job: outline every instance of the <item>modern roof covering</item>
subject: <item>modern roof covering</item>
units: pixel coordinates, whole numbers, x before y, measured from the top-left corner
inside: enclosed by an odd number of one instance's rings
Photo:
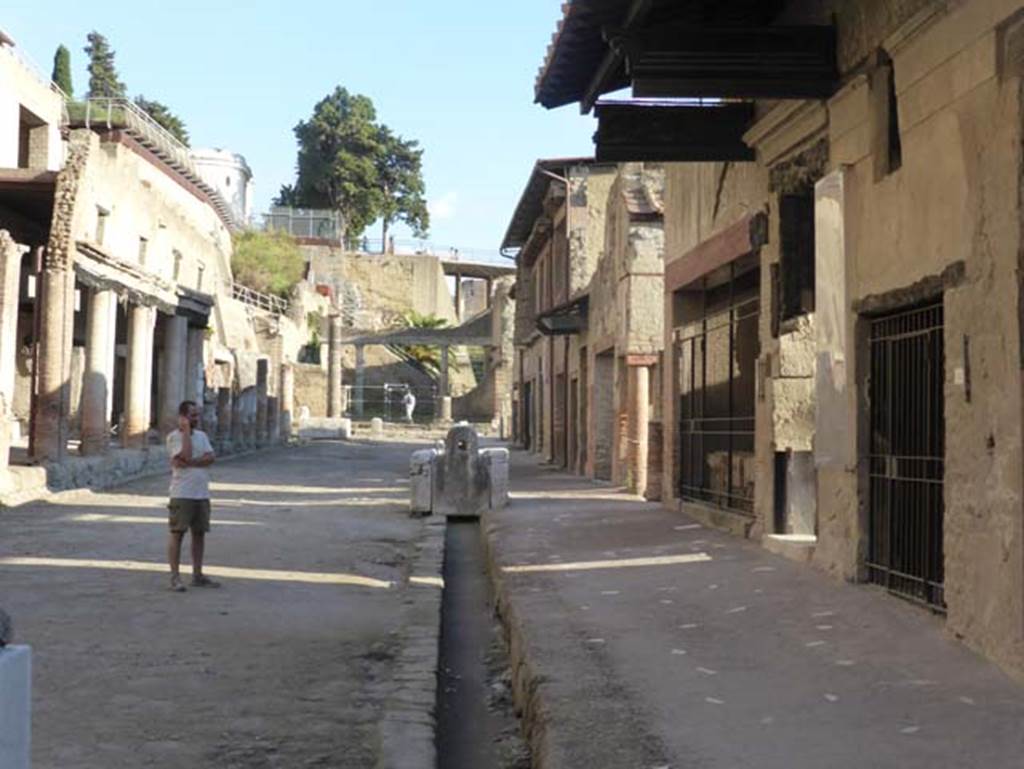
[[[569,0],[562,6],[563,14],[550,43],[535,83],[535,101],[550,109],[586,99],[595,76],[601,79],[592,99],[630,84],[623,57],[614,49],[611,43],[626,32],[655,28],[667,24],[690,24],[702,26],[748,26],[768,23],[778,12],[782,0]]]
[[[353,338],[344,340],[344,344],[357,345],[398,345],[473,346],[484,347],[493,346],[492,331],[492,311],[489,310],[478,314],[461,325],[453,328],[404,328],[373,333],[359,333]]]
[[[529,238],[535,222],[541,215],[543,208],[543,202],[549,186],[553,180],[551,174],[564,177],[570,167],[580,165],[591,165],[595,163],[593,157],[576,157],[578,158],[542,159],[537,161],[525,188],[517,205],[501,246],[502,250],[512,248],[521,248]]]
[[[465,278],[494,279],[515,274],[515,267],[510,265],[476,262],[466,262],[451,260],[442,260],[441,264],[446,275],[453,275]]]

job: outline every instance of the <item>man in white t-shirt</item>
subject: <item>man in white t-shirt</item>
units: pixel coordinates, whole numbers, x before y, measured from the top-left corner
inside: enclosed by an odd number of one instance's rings
[[[407,390],[403,400],[406,416],[406,421],[410,423],[413,421],[413,414],[416,404],[416,398],[411,390]]]
[[[168,559],[171,573],[170,590],[182,593],[187,589],[181,580],[179,571],[181,546],[186,531],[192,531],[191,547],[193,575],[191,586],[196,587],[219,587],[219,583],[205,576],[202,571],[205,541],[205,534],[210,530],[210,500],[208,467],[213,464],[215,457],[212,446],[206,433],[198,429],[200,413],[196,403],[185,400],[179,406],[178,429],[167,435],[166,444],[171,463],[171,473],[169,511],[170,534],[168,544]]]

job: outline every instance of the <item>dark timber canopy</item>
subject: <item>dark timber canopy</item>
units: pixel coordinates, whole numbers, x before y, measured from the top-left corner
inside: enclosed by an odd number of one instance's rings
[[[655,160],[672,161],[752,159],[739,145],[753,113],[741,104],[757,99],[825,98],[835,91],[837,79],[834,27],[828,26],[782,26],[775,24],[783,0],[568,0],[535,84],[535,100],[549,109],[577,102],[585,114],[598,105],[599,130],[595,137],[598,160]],[[629,86],[634,97],[678,100],[671,104],[650,105],[642,102],[600,107],[600,96]]]

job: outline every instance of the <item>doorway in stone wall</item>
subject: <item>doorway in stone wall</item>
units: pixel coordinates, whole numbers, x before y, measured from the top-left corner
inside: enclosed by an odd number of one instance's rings
[[[945,422],[944,415],[944,370],[943,305],[941,299],[929,304],[869,318],[870,381],[868,386],[870,431],[868,465],[869,483],[868,552],[866,565],[870,582],[885,586],[890,592],[940,611],[944,609],[944,554],[943,543]]]

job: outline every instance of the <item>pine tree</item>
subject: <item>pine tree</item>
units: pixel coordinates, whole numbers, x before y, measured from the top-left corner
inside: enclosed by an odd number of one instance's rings
[[[69,50],[63,45],[59,45],[55,53],[52,76],[52,80],[69,98],[73,96],[73,90]]]
[[[115,55],[106,38],[96,30],[87,35],[88,45],[83,49],[89,58],[89,90],[87,96],[91,98],[98,97],[123,98],[127,95],[125,85],[119,80],[116,70],[114,60]]]
[[[138,95],[134,100],[135,104],[182,143],[186,146],[190,145],[189,135],[184,121],[176,115],[165,105],[159,101],[146,99],[143,95]]]

